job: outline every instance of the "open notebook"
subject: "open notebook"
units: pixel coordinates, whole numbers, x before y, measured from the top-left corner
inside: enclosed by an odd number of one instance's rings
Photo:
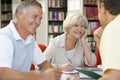
[[[98,79],[103,75],[96,73],[98,72],[94,72],[94,70],[88,69],[78,68],[74,68],[74,70],[75,70],[88,76],[92,78],[97,80]]]

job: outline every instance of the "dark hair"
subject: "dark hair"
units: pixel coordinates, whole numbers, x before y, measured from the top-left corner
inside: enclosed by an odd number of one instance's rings
[[[38,2],[35,0],[23,0],[25,1],[21,1],[21,2],[18,6],[15,12],[16,16],[19,9],[23,9],[32,5],[35,6],[40,6],[38,7],[42,8],[42,5]]]
[[[120,0],[99,0],[100,3],[104,3],[105,8],[113,15],[116,15],[120,14]]]

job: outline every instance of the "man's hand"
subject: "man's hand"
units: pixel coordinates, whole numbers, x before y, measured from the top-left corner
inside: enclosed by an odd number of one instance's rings
[[[79,77],[69,76],[68,75],[67,80],[80,80],[80,78]]]
[[[103,32],[103,28],[101,27],[99,27],[99,28],[95,30],[94,35],[95,40],[97,43],[98,48],[99,48],[101,37]]]
[[[76,68],[76,66],[70,63],[65,63],[67,64],[62,64],[60,65],[60,69],[63,71],[71,71],[75,66]]]
[[[56,69],[55,68],[51,69],[48,69],[41,73],[43,73],[42,79],[45,80],[60,80],[61,76],[62,73],[60,69]]]

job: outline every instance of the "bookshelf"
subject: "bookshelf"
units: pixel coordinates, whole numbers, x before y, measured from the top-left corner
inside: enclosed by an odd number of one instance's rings
[[[55,37],[56,36],[57,36],[63,33],[63,20],[65,19],[67,11],[67,0],[49,0],[48,3],[48,43],[50,39]]]
[[[94,39],[93,33],[100,25],[100,23],[98,19],[98,15],[97,4],[97,0],[83,0],[83,14],[85,14],[88,20],[89,25],[88,32],[88,36],[87,40],[91,48],[91,51],[94,52],[95,52],[96,47],[96,43]]]
[[[1,21],[1,25],[0,23],[1,27],[1,28],[5,26],[9,23],[12,18],[12,0],[1,0],[1,19],[0,17]]]

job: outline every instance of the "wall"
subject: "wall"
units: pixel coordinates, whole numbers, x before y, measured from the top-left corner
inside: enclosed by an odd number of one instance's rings
[[[36,0],[41,3],[43,8],[43,18],[41,22],[41,24],[38,28],[36,34],[36,39],[38,43],[41,43],[47,45],[47,40],[48,32],[47,34],[48,31],[48,27],[47,29],[48,23],[47,19],[48,21],[48,15],[47,17],[48,13],[47,15],[48,11],[48,3],[47,2],[49,1],[45,0]]]
[[[21,0],[12,0],[12,17],[14,20],[15,16],[15,11],[17,7]]]
[[[83,0],[68,0],[68,12],[74,11],[75,10],[79,10],[82,14],[83,12]]]
[[[1,0],[0,2],[0,29],[1,27]]]

